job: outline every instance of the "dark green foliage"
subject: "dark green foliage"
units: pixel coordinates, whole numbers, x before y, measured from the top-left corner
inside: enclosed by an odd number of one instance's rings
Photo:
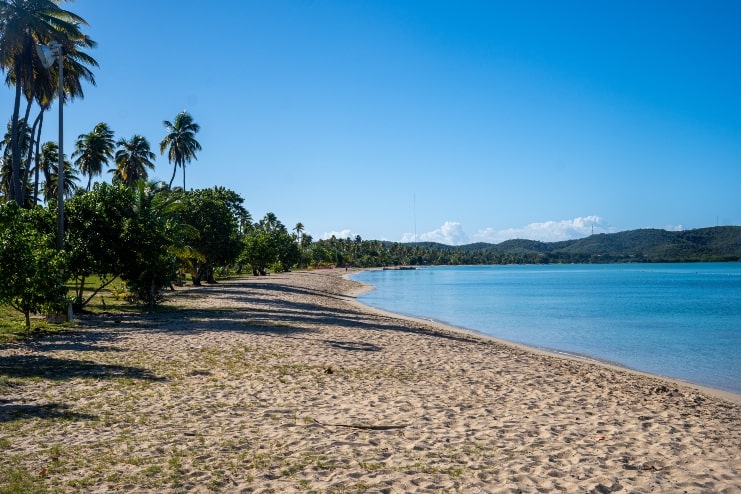
[[[219,187],[210,189],[195,190],[186,192],[179,190],[171,192],[171,196],[181,202],[182,206],[175,216],[178,223],[191,227],[196,233],[187,242],[191,252],[180,257],[189,272],[195,285],[199,285],[203,281],[215,283],[214,274],[216,267],[229,265],[235,263],[242,249],[239,221],[250,216],[241,205],[244,200],[232,191]]]
[[[81,308],[94,294],[86,300],[81,299],[86,278],[94,274],[107,282],[118,276],[124,280],[134,297],[152,307],[158,300],[160,291],[170,285],[176,274],[175,256],[173,252],[172,223],[174,198],[150,183],[138,182],[132,186],[96,184],[91,192],[80,194],[67,203],[67,245],[70,255],[70,273],[76,288],[75,304]]]
[[[25,315],[26,330],[30,330],[30,314],[36,312],[65,310],[66,304],[65,272],[67,263],[65,253],[54,249],[54,234],[43,228],[49,224],[50,211],[39,207],[29,210],[23,210],[13,202],[0,206],[0,271],[3,279],[0,285],[0,303],[8,304]]]
[[[121,265],[120,278],[125,281],[129,289],[137,299],[148,304],[151,310],[160,299],[161,290],[169,286],[175,278],[177,271],[176,261],[171,249],[172,243],[169,233],[169,220],[173,212],[173,199],[164,191],[157,191],[151,184],[141,181],[128,190],[132,197],[132,215],[124,220],[117,257]]]
[[[128,189],[122,186],[114,186],[104,183],[96,183],[92,191],[76,196],[66,203],[65,210],[66,224],[66,248],[70,257],[69,274],[75,285],[75,293],[74,302],[76,309],[82,308],[88,300],[83,300],[86,278],[95,275],[108,282],[123,272],[123,260],[118,257],[122,247],[121,234],[127,219],[132,217],[134,213],[132,201],[132,195]]]
[[[295,236],[290,235],[286,228],[273,213],[267,213],[263,219],[256,223],[252,227],[244,236],[244,247],[241,260],[251,266],[254,275],[266,275],[268,267],[274,271],[287,271],[301,260],[301,253]]]

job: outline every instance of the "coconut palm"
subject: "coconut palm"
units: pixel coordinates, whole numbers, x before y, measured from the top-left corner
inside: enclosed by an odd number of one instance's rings
[[[85,65],[97,66],[96,61],[79,50],[80,47],[94,47],[94,42],[80,32],[80,26],[86,24],[82,18],[71,12],[62,9],[58,6],[59,0],[0,0],[0,67],[6,74],[6,83],[15,87],[11,140],[12,172],[10,198],[22,202],[23,188],[21,180],[21,150],[17,132],[20,115],[21,94],[25,95],[28,102],[26,116],[27,122],[31,103],[37,95],[37,82],[41,79],[54,79],[55,67],[48,71],[42,67],[35,48],[38,43],[44,44],[53,40],[61,44],[65,55],[64,60],[65,70],[69,69],[69,74],[64,76],[65,93],[72,95],[81,94],[80,80],[85,79],[94,83],[92,73]]]
[[[12,139],[13,133],[11,123],[7,125],[7,131],[0,143],[0,149],[2,156],[2,165],[0,168],[0,188],[6,198],[13,197],[12,184],[12,178],[13,174],[12,167]],[[31,136],[31,130],[26,124],[24,119],[20,119],[18,123],[18,135],[21,137],[18,140],[18,145],[22,153],[27,153],[30,146]]]
[[[47,203],[54,201],[57,197],[59,150],[57,143],[48,140],[42,147],[39,165],[42,169],[46,178],[43,189],[44,199]],[[78,177],[76,172],[69,161],[64,159],[64,195],[67,199],[72,196],[77,188]]]
[[[304,230],[304,225],[300,222],[299,221],[293,229],[296,233],[296,239],[299,244],[300,244],[301,234]]]
[[[174,169],[169,185],[171,189],[178,166],[182,167],[183,171],[183,190],[185,190],[185,165],[193,159],[197,159],[196,152],[202,149],[200,144],[195,138],[195,134],[199,131],[200,127],[185,110],[177,114],[173,122],[167,121],[162,121],[168,133],[160,143],[160,153],[163,154],[168,147],[168,162],[173,163]]]
[[[281,230],[286,230],[286,227],[280,222],[275,214],[271,212],[267,212],[264,218],[259,221],[259,225],[262,229],[266,231]]]
[[[108,165],[110,160],[114,160],[114,155],[115,143],[113,138],[114,134],[105,122],[102,122],[97,124],[91,132],[86,134],[80,134],[76,142],[76,148],[72,155],[73,158],[77,158],[74,163],[80,170],[82,174],[88,176],[88,181],[86,190],[90,191],[91,183],[93,176],[102,174],[103,169],[103,165]]]
[[[153,161],[157,156],[150,150],[150,145],[146,138],[140,135],[135,135],[129,140],[121,138],[116,144],[119,148],[115,155],[116,168],[112,170],[114,183],[122,183],[129,187],[134,185],[138,180],[148,180],[148,174],[147,169],[154,169],[155,166]]]

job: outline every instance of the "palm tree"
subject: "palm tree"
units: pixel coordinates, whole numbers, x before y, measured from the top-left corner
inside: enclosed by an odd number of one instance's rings
[[[71,96],[81,95],[80,79],[85,79],[94,83],[92,72],[85,65],[97,66],[96,61],[77,48],[84,47],[92,47],[96,44],[80,31],[80,26],[87,24],[82,18],[71,12],[62,9],[58,6],[59,0],[0,0],[0,67],[6,74],[6,83],[15,87],[11,140],[12,171],[11,184],[11,199],[21,203],[24,194],[21,179],[21,150],[17,132],[20,115],[21,94],[25,95],[28,102],[26,116],[27,122],[31,103],[37,95],[37,81],[41,79],[54,79],[55,68],[49,71],[43,69],[35,49],[37,44],[49,42],[53,40],[61,43],[64,53],[65,70],[71,70],[64,80],[65,92]]]
[[[297,232],[296,233],[296,237],[297,241],[300,245],[301,234],[304,230],[304,225],[300,222],[298,222],[294,228],[293,231]]]
[[[0,143],[0,151],[2,151],[2,165],[0,168],[0,188],[7,199],[13,197],[12,180],[13,175],[12,164],[12,138],[13,136],[12,123],[8,123],[7,131]],[[26,125],[25,120],[21,118],[18,123],[17,129],[17,135],[21,137],[18,140],[18,146],[22,153],[27,153],[30,146],[31,136],[31,129]]]
[[[58,145],[52,141],[48,141],[41,147],[41,151],[39,154],[37,165],[36,164],[37,172],[43,173],[44,179],[42,191],[46,199],[47,194],[47,184],[52,184],[52,172],[54,168],[58,166]]]
[[[72,155],[73,158],[77,157],[75,164],[80,170],[82,174],[88,176],[88,181],[86,190],[90,192],[91,182],[94,175],[101,175],[103,170],[103,164],[108,165],[110,160],[114,160],[114,150],[115,146],[113,138],[114,134],[105,122],[101,122],[96,125],[90,133],[79,135],[76,144],[76,148]]]
[[[259,222],[260,227],[265,231],[282,230],[286,230],[285,226],[280,222],[275,214],[269,211]]]
[[[46,178],[43,189],[44,199],[47,203],[54,201],[57,197],[58,177],[59,149],[57,143],[48,140],[42,147],[41,156],[39,161],[39,165],[42,169]],[[76,183],[78,180],[77,172],[73,168],[71,163],[65,159],[64,162],[64,196],[68,198],[73,195],[77,187]]]
[[[129,140],[122,138],[115,144],[120,148],[115,154],[116,169],[112,170],[114,183],[122,183],[129,187],[134,185],[138,180],[148,180],[147,168],[153,170],[155,166],[153,160],[157,157],[150,149],[150,145],[146,138],[140,135],[135,135]]]
[[[174,122],[166,121],[162,121],[168,133],[160,143],[160,152],[162,155],[169,146],[168,161],[174,164],[173,174],[169,184],[171,189],[178,166],[182,167],[183,171],[183,190],[185,190],[185,165],[193,159],[197,159],[196,152],[202,150],[201,146],[195,138],[195,134],[199,131],[200,127],[186,111],[182,111],[176,115]]]

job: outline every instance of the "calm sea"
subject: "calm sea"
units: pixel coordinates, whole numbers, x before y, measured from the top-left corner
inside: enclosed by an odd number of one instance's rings
[[[675,378],[741,394],[741,263],[694,263],[690,264],[492,266],[439,267],[404,270],[364,271],[352,278],[377,287],[358,298],[365,304],[397,313],[430,319],[473,330],[499,338],[553,351],[592,357],[634,369]]]

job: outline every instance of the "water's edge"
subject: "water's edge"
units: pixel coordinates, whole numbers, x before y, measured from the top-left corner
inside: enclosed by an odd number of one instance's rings
[[[736,404],[741,404],[741,394],[700,384],[690,381],[671,376],[652,373],[633,368],[608,360],[595,357],[590,355],[574,353],[516,342],[489,335],[477,330],[429,318],[394,312],[363,303],[358,297],[370,291],[377,289],[374,285],[355,279],[355,276],[365,271],[371,271],[379,268],[361,270],[343,275],[344,278],[361,284],[362,288],[347,294],[350,303],[361,309],[391,317],[432,325],[449,331],[462,332],[469,336],[491,341],[537,354],[544,354],[560,358],[578,360],[589,364],[601,366],[626,372],[658,379],[671,383],[690,387],[720,399]]]

